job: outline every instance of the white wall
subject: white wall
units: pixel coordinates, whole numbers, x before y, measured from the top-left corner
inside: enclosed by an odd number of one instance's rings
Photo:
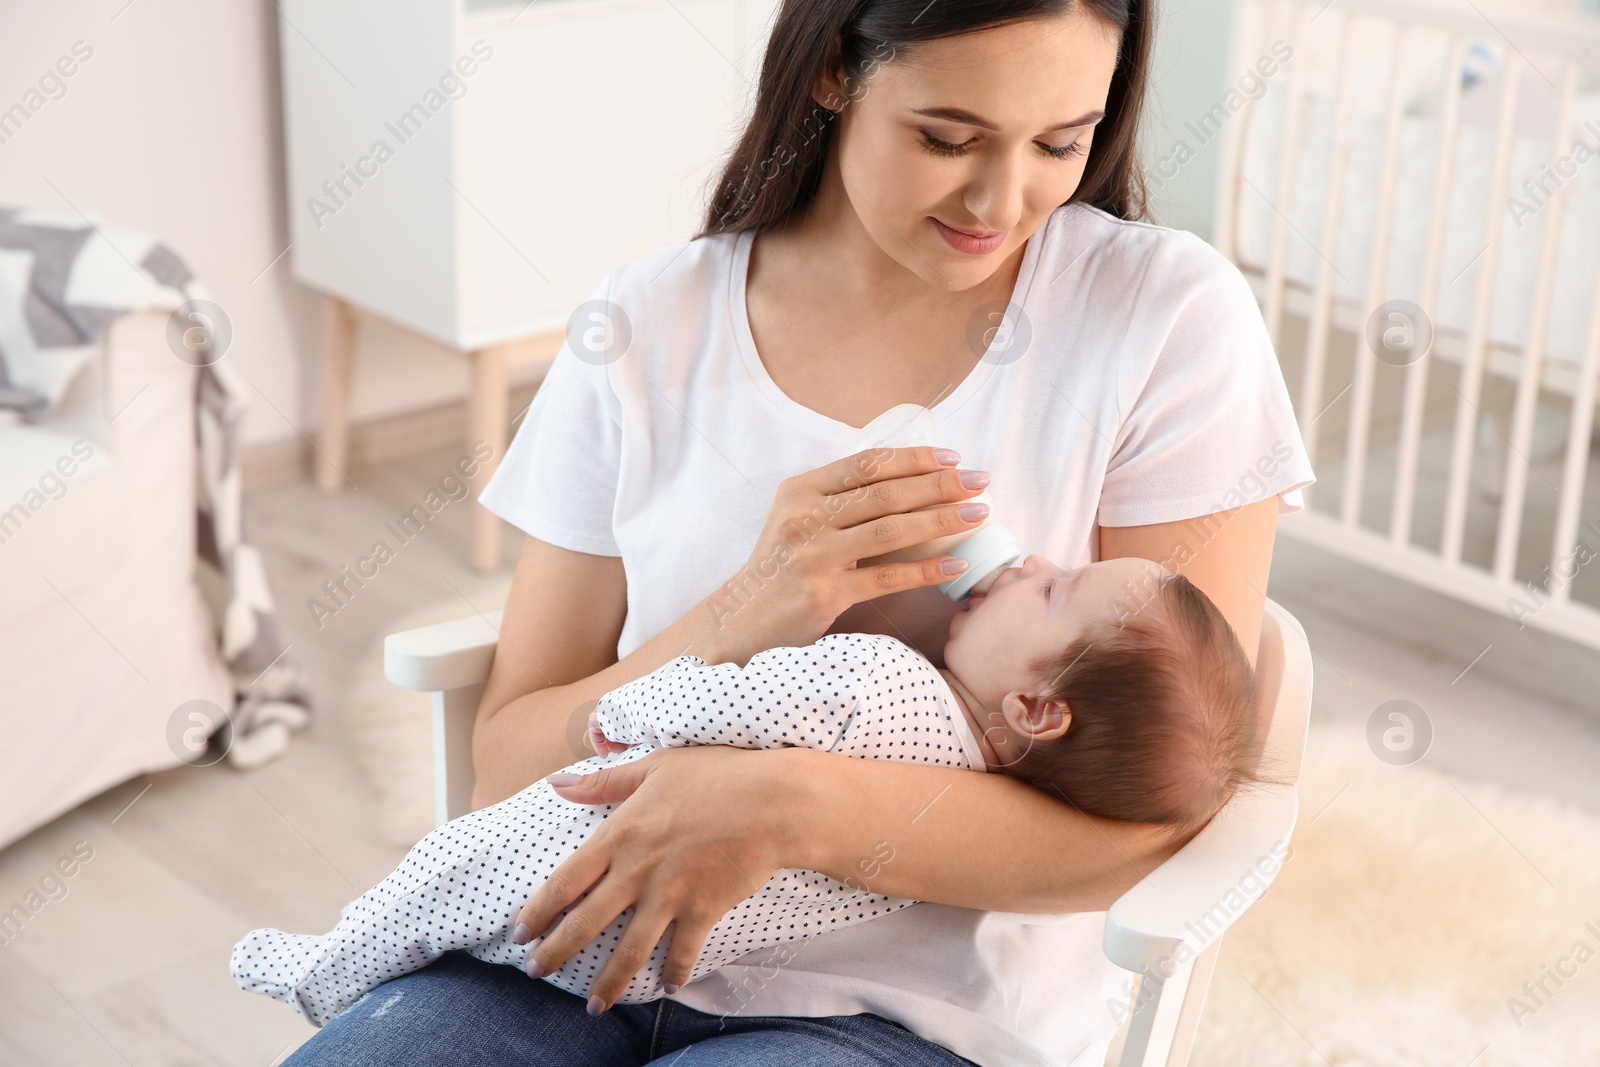
[[[317,296],[288,278],[287,258],[261,273],[288,244],[283,187],[277,15],[271,3],[203,0],[94,0],[65,4],[9,1],[0,5],[0,112],[19,102],[53,63],[81,39],[94,53],[68,80],[60,99],[49,100],[0,146],[0,202],[72,213],[74,205],[116,224],[157,234],[183,256],[232,319],[235,337],[228,359],[265,397],[254,402],[244,433],[248,443],[315,434],[321,308]],[[378,325],[364,334],[353,404],[355,419],[422,407],[467,394],[467,367],[456,355]]]
[[[1233,5],[1231,0],[1160,0],[1143,150],[1150,182],[1152,210],[1161,224],[1193,231],[1210,240],[1221,137],[1204,142],[1186,127],[1221,102],[1226,89],[1244,71],[1226,71]],[[1191,159],[1177,150],[1180,141],[1195,152]],[[1250,55],[1242,61],[1245,68],[1257,58]]]

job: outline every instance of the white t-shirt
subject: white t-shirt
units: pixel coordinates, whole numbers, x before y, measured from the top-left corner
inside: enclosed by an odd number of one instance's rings
[[[990,470],[994,515],[1031,551],[1069,568],[1098,559],[1098,526],[1135,526],[1196,518],[1281,493],[1280,511],[1299,510],[1299,489],[1314,480],[1284,382],[1251,289],[1235,267],[1199,237],[1073,203],[1055,210],[1026,245],[1004,330],[964,381],[932,408],[966,467]],[[735,576],[754,549],[780,480],[842,457],[858,428],[808,409],[785,395],[766,372],[754,347],[745,301],[751,232],[681,242],[615,267],[593,293],[611,305],[612,331],[570,331],[481,501],[530,536],[577,551],[623,557],[628,610],[616,652],[621,659]],[[672,998],[704,1012],[811,1017],[872,1011],[987,1067],[1098,1067],[1126,1004],[1128,974],[1104,959],[1102,913],[1040,915],[975,911],[928,902],[862,925],[815,938],[781,966],[761,951],[683,988]]]

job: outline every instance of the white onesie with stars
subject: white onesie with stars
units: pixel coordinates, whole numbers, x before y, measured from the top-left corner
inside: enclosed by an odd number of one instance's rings
[[[515,918],[532,894],[616,807],[565,801],[542,779],[510,798],[448,822],[423,837],[392,874],[343,909],[337,927],[326,935],[295,935],[272,929],[253,930],[233,947],[229,968],[240,988],[282,1000],[319,1028],[386,980],[414,971],[453,949],[485,961],[523,967],[539,939],[521,947],[511,941]],[[744,667],[683,655],[599,698],[595,712],[607,739],[634,746],[623,752],[588,758],[565,769],[581,774],[639,759],[659,747],[722,744],[746,748],[808,747],[862,758],[895,760],[981,771],[986,769],[977,741],[944,677],[916,650],[887,634],[827,634],[810,646],[771,648],[752,657]],[[822,933],[900,910],[917,902],[858,890],[813,870],[779,869],[761,889],[731,910],[710,930],[690,982],[753,950]],[[631,907],[544,980],[584,998],[632,917]],[[660,998],[669,929],[617,1002],[645,1002]]]

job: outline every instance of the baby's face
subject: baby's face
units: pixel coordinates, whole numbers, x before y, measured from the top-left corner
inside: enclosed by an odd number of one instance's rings
[[[1158,563],[1133,556],[1108,560],[1069,570],[1055,565],[1043,555],[1032,554],[1019,566],[1005,569],[990,586],[987,595],[975,595],[951,618],[949,636],[944,652],[946,668],[985,703],[1015,691],[1037,692],[1042,680],[1029,667],[1037,659],[1062,652],[1070,642],[1101,621],[1111,622],[1137,611],[1149,602],[1156,582],[1168,573]]]

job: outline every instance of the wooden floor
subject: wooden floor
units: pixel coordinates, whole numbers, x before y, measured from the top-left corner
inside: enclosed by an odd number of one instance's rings
[[[466,565],[471,502],[452,502],[319,631],[305,603],[328,580],[385,536],[384,523],[410,508],[447,473],[459,450],[442,450],[349,473],[358,488],[329,499],[300,484],[253,495],[248,503],[253,533],[263,551],[285,629],[320,701],[318,717],[277,763],[243,774],[224,764],[149,775],[114,788],[0,853],[0,907],[21,900],[77,841],[89,842],[94,855],[14,939],[0,947],[0,1062],[7,1065],[210,1064],[270,1067],[313,1032],[277,1002],[238,991],[226,969],[230,946],[248,929],[266,924],[305,933],[331,928],[342,906],[393,868],[404,850],[380,844],[374,831],[374,801],[353,761],[339,710],[350,667],[402,613],[448,599],[475,579]],[[1600,719],[1592,696],[1600,682],[1600,657],[1281,540],[1270,593],[1304,622],[1316,652],[1316,717],[1364,719],[1385,700],[1407,698],[1426,710],[1436,732],[1429,763],[1455,776],[1566,799],[1600,812]],[[520,537],[506,531],[508,567]]]

